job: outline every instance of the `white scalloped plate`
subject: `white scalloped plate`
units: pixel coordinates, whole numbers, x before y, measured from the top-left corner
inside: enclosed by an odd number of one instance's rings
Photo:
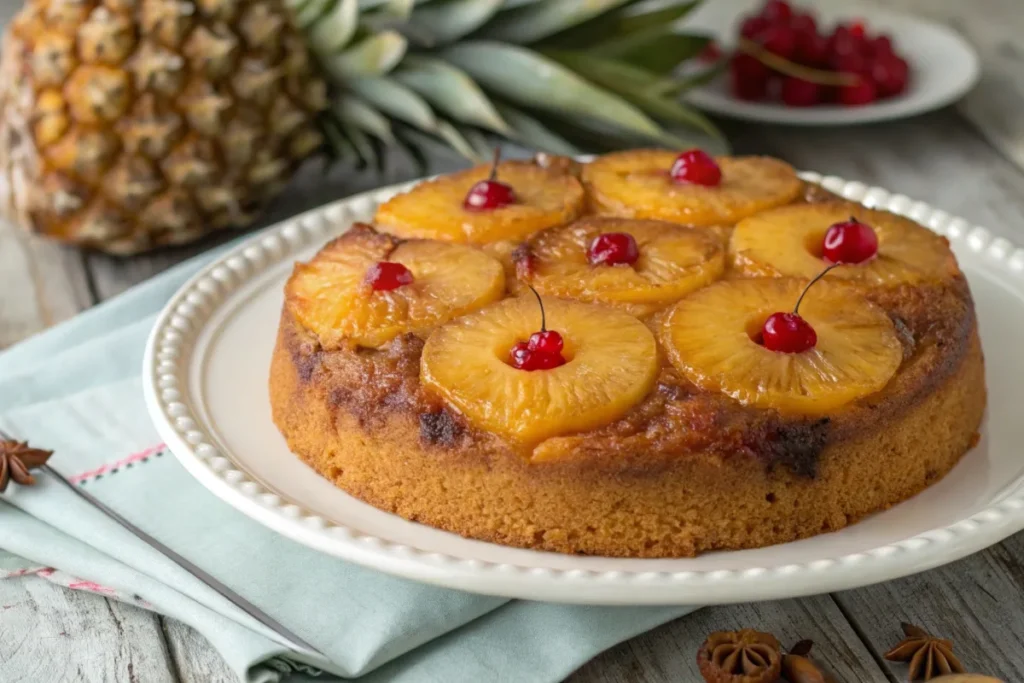
[[[147,404],[158,431],[184,466],[215,495],[267,526],[292,539],[344,559],[401,576],[469,591],[529,599],[596,604],[707,604],[780,598],[847,589],[922,571],[978,551],[1024,528],[1024,463],[1019,450],[1024,438],[1024,422],[1017,413],[1024,394],[1024,367],[1017,347],[1024,338],[1024,251],[976,226],[906,197],[832,177],[803,176],[851,199],[904,214],[948,237],[970,281],[977,304],[987,361],[990,403],[981,441],[945,479],[911,500],[843,530],[792,543],[745,551],[707,553],[697,558],[654,560],[572,556],[517,549],[466,539],[384,513],[343,493],[291,455],[271,421],[267,387],[269,361],[276,334],[284,282],[295,260],[308,258],[328,239],[345,230],[353,221],[371,219],[376,204],[408,186],[386,188],[324,206],[262,232],[195,276],[170,301],[156,323],[147,347],[143,373]]]

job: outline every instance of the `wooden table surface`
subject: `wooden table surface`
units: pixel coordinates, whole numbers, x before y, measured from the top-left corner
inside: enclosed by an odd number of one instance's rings
[[[1024,680],[1024,534],[1019,534],[992,548],[950,565],[914,576],[862,589],[793,600],[707,608],[620,645],[597,657],[569,679],[574,683],[608,682],[687,683],[700,680],[693,658],[701,642],[712,630],[751,627],[773,632],[786,644],[806,637],[815,641],[815,655],[828,664],[840,682],[905,681],[906,667],[884,661],[880,655],[900,638],[899,623],[906,620],[954,641],[956,653],[971,670],[1000,677],[1011,683]],[[908,120],[869,126],[815,130],[732,123],[722,124],[738,152],[772,154],[802,167],[875,184],[933,204],[1020,243],[1024,241],[1024,53],[1024,11],[1019,0],[904,0],[901,5],[956,26],[977,46],[985,64],[982,84],[957,107]],[[195,632],[174,620],[90,594],[62,590],[43,580],[0,580],[0,681],[203,682],[234,680],[217,653]],[[0,224],[0,349],[107,299],[216,242],[127,261],[65,249]],[[338,171],[327,177],[311,167],[264,221],[264,225],[327,200],[396,180]],[[3,19],[13,12],[13,0],[1,3]]]

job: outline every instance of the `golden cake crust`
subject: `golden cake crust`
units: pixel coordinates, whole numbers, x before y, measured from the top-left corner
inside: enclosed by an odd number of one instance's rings
[[[293,452],[342,489],[382,509],[469,537],[559,552],[644,557],[688,556],[712,549],[761,547],[836,529],[910,497],[945,475],[974,442],[985,404],[983,361],[969,291],[961,277],[943,286],[874,292],[874,300],[892,315],[904,339],[905,359],[900,371],[882,392],[847,406],[824,419],[789,417],[743,406],[724,396],[697,391],[665,364],[654,391],[621,420],[582,435],[554,437],[525,452],[491,434],[478,432],[421,388],[419,381],[420,338],[406,334],[379,349],[326,350],[285,311],[270,370],[273,416]]]

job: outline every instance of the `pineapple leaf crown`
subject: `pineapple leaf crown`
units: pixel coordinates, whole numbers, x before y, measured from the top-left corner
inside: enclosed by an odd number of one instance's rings
[[[709,119],[678,101],[682,92],[713,77],[720,70],[716,65],[681,77],[678,66],[701,51],[710,38],[683,32],[679,24],[701,1],[628,0],[285,0],[333,87],[332,102],[322,121],[331,152],[361,165],[383,168],[386,147],[398,148],[420,166],[425,166],[426,150],[444,145],[473,160],[489,158],[494,134],[538,150],[568,155],[641,143],[679,147],[699,145],[725,147],[720,134]]]

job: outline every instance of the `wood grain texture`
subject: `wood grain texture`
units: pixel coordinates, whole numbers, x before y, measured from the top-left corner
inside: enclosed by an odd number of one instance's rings
[[[696,662],[696,653],[709,634],[715,631],[753,628],[774,634],[785,648],[807,638],[815,641],[811,657],[841,681],[849,683],[881,683],[887,680],[870,652],[860,640],[829,595],[803,599],[705,608],[613,648],[591,661],[568,679],[567,683],[678,683],[702,680]]]
[[[227,683],[235,681],[236,677],[216,650],[212,648],[206,639],[189,626],[170,618],[160,618],[161,623],[173,664],[178,677],[182,683]]]
[[[0,220],[0,349],[21,340],[74,315],[93,303],[81,254],[34,237]]]
[[[8,683],[174,683],[169,657],[155,615],[138,608],[79,591],[66,590],[37,577],[0,580],[0,680]]]
[[[1020,38],[1024,32],[1024,13],[1019,3],[1006,0],[901,0],[897,5],[904,10],[928,17],[952,27],[966,37],[979,53],[983,67],[980,83],[957,104],[958,109],[997,150],[1024,170],[1024,119],[1019,115],[1024,108],[1024,41]]]
[[[998,677],[1010,682],[1024,681],[1024,656],[1021,646],[1024,638],[1024,562],[1024,535],[1018,534],[1001,544],[953,564],[922,574],[835,595],[837,601],[865,635],[871,648],[877,652],[884,652],[902,639],[899,622],[904,621],[919,625],[931,634],[953,640],[955,653],[969,671]],[[907,665],[894,662],[883,662],[887,669],[898,681],[906,677]]]

